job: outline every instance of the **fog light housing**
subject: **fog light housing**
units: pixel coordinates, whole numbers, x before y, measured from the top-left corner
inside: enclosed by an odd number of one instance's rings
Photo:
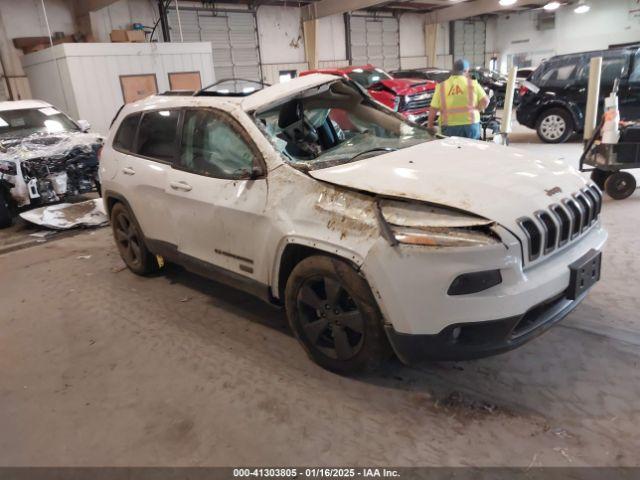
[[[460,275],[454,279],[449,288],[447,294],[451,296],[471,294],[481,292],[501,283],[502,282],[502,278],[500,270],[489,270],[485,271],[468,273]]]

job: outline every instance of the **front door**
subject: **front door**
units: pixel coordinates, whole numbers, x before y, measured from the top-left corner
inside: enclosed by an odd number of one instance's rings
[[[256,168],[264,174],[266,170],[258,150],[235,119],[228,113],[218,109],[185,109],[179,156],[169,175],[167,194],[173,197],[172,211],[177,223],[179,252],[188,256],[265,283],[268,275],[266,264],[260,262],[268,224],[265,218],[265,210],[267,198],[267,181],[265,175],[256,175]]]

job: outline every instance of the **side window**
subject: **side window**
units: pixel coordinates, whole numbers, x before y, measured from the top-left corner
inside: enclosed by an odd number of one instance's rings
[[[628,55],[604,58],[603,59],[601,77],[601,85],[612,86],[616,78],[621,78],[625,77],[628,70],[629,58]]]
[[[625,77],[629,66],[629,54],[622,54],[624,55],[612,56],[604,56],[602,63],[601,76],[600,84],[604,87],[611,87],[613,84],[615,79]],[[586,85],[588,81],[590,69],[590,64],[588,61],[581,69],[579,76],[582,83]]]
[[[122,121],[113,141],[113,147],[116,149],[128,152],[133,150],[134,145],[133,145],[140,118],[140,114],[134,114],[128,116]]]
[[[236,179],[246,177],[251,171],[255,161],[255,156],[251,148],[223,115],[207,110],[186,110],[184,119],[180,155],[180,167],[195,173],[219,178]]]
[[[574,79],[577,65],[576,61],[568,62],[558,63],[550,66],[539,79],[540,86],[549,87],[563,87],[567,85],[570,80]]]
[[[139,128],[136,153],[140,155],[164,161],[172,162],[175,157],[176,142],[178,121],[180,110],[162,110],[160,111],[153,111],[144,113]]]
[[[629,79],[630,82],[636,83],[640,83],[640,49],[638,49],[634,56],[633,63],[633,70],[630,74]]]

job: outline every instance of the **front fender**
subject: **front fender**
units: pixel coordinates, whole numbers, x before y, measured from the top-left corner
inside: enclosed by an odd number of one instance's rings
[[[318,251],[318,253],[325,253],[332,256],[342,258],[355,266],[358,270],[364,262],[364,258],[357,252],[340,245],[332,243],[298,235],[288,235],[279,242],[274,259],[274,263],[272,267],[271,282],[272,293],[274,297],[278,297],[281,290],[280,279],[280,270],[283,262],[282,261],[285,250],[289,245],[294,245],[306,247]]]

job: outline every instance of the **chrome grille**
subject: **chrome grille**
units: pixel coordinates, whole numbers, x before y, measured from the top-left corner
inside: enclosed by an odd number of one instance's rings
[[[535,260],[541,256],[549,254],[573,240],[590,228],[598,219],[602,206],[602,194],[596,185],[589,185],[560,202],[549,205],[548,209],[534,212],[533,217],[522,217],[517,222],[521,228],[526,238],[529,262]]]
[[[422,109],[426,108],[430,106],[431,100],[433,93],[431,92],[422,92],[422,93],[411,95],[407,97],[407,100],[402,107],[402,111],[411,110]]]

